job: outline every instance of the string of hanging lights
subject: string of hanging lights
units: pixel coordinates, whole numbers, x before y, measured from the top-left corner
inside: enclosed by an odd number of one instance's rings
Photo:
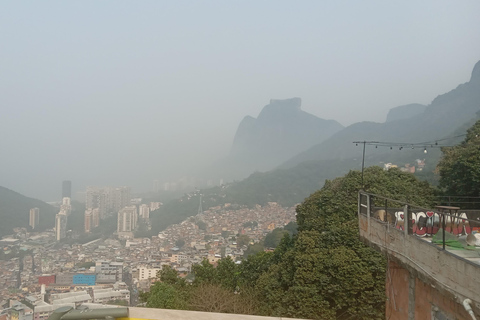
[[[375,148],[382,147],[387,147],[393,150],[393,148],[397,148],[400,150],[408,148],[415,149],[423,149],[424,153],[428,153],[427,148],[434,148],[451,147],[453,146],[444,144],[444,142],[458,138],[466,136],[466,134],[461,134],[463,135],[458,135],[451,137],[429,141],[420,142],[416,143],[388,142],[376,141],[353,141],[357,147],[359,144],[363,145],[362,168],[362,186],[364,185],[363,181],[364,173],[365,151],[367,145],[375,146]]]
[[[409,143],[397,142],[393,142],[371,141],[353,141],[357,147],[359,144],[368,145],[372,145],[376,148],[381,147],[387,147],[391,149],[396,148],[400,150],[405,149],[423,149],[426,154],[428,148],[433,148],[452,147],[452,145],[443,144],[445,141],[452,140],[457,138],[466,136],[466,134],[461,134],[463,135],[459,135],[451,137],[429,141],[415,143],[407,142]]]

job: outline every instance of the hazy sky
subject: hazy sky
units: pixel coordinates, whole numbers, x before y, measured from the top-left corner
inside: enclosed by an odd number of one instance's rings
[[[274,1],[4,1],[0,3],[0,185],[43,200],[54,200],[60,196],[61,179],[72,179],[75,191],[89,184],[130,184],[136,191],[149,190],[153,179],[165,180],[185,172],[194,164],[200,165],[223,156],[228,152],[238,124],[245,115],[256,116],[271,98],[302,97],[304,110],[322,118],[335,119],[344,125],[366,120],[383,122],[390,107],[416,102],[427,104],[439,94],[444,93],[469,80],[473,66],[480,58],[480,1]]]

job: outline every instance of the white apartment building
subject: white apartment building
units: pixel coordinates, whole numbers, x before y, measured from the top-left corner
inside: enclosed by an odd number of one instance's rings
[[[66,232],[67,216],[65,212],[64,211],[60,211],[56,216],[55,221],[55,230],[56,240],[58,241],[66,237]]]
[[[141,280],[145,280],[153,278],[156,278],[158,271],[160,271],[163,269],[159,268],[153,268],[143,267],[139,267],[138,270],[138,279]]]
[[[118,212],[117,225],[117,233],[126,232],[131,232],[135,230],[137,223],[138,218],[136,206],[129,206],[122,209]]]
[[[126,289],[119,290],[107,289],[94,289],[93,292],[93,301],[96,303],[100,303],[104,304],[113,301],[117,300],[124,301],[128,304],[130,303],[130,291]]]
[[[32,228],[33,229],[37,228],[39,223],[39,208],[32,208],[31,210],[30,208],[29,219],[29,224]]]
[[[139,217],[145,220],[149,220],[150,208],[147,204],[143,204],[139,206]]]

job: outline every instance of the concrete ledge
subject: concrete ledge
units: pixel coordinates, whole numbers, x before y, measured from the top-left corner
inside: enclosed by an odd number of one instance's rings
[[[291,319],[293,318],[269,317],[257,316],[238,314],[216,313],[177,310],[165,309],[145,308],[129,307],[129,318],[118,318],[122,320],[142,320],[146,319],[157,320],[188,320],[192,319],[199,320],[239,320],[243,319],[252,320],[272,320]]]

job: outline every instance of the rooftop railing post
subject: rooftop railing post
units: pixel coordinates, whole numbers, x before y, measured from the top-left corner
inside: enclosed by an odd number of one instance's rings
[[[444,251],[445,249],[445,240],[446,226],[445,217],[446,219],[445,213],[442,213],[442,230],[443,228],[442,237],[442,245]]]
[[[385,199],[384,203],[385,209],[384,207],[385,213],[385,221],[387,224],[387,229],[388,231],[390,227],[390,223],[388,218],[389,216],[388,214],[387,199]]]
[[[364,187],[364,169],[365,157],[365,153],[366,141],[363,141],[363,147],[362,164],[361,178],[362,186],[362,190]]]
[[[358,194],[358,208],[357,210],[359,216],[361,213],[361,208],[362,194],[362,190],[360,190]]]
[[[371,214],[371,195],[369,194],[367,194],[367,234],[370,235],[370,231],[371,221],[370,222]]]
[[[408,234],[408,232],[410,224],[408,211],[410,206],[406,205],[404,207],[404,232],[405,238]]]

